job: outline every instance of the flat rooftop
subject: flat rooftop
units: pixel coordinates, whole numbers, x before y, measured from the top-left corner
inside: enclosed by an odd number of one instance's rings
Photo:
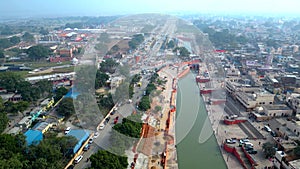
[[[271,110],[291,110],[289,107],[283,104],[279,104],[281,105],[263,105],[266,109]]]

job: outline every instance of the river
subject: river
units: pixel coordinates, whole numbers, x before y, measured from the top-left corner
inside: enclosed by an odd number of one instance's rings
[[[193,73],[190,73],[178,81],[178,85],[176,105],[177,109],[176,116],[176,134],[177,154],[179,169],[225,169],[227,168],[224,160],[215,137],[212,133],[213,133],[212,128],[210,124],[203,100],[199,93],[199,89],[195,81],[195,77]]]

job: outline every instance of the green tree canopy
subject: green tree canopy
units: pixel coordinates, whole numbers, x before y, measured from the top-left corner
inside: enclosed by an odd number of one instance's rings
[[[105,109],[109,110],[113,108],[114,104],[113,98],[111,93],[107,94],[109,95],[103,96],[104,95],[100,96],[99,101],[99,106]]]
[[[182,58],[186,58],[189,57],[190,53],[185,47],[177,47],[172,51],[175,52],[179,51],[179,56],[184,57]]]
[[[143,111],[146,111],[151,108],[151,103],[150,98],[147,94],[145,97],[144,95],[138,105],[139,109]]]
[[[90,169],[126,169],[128,165],[127,158],[127,157],[117,155],[104,150],[99,150],[97,153],[93,154],[90,158],[91,162],[91,166]]]
[[[149,83],[146,88],[146,95],[150,95],[151,92],[155,90],[156,90],[156,86],[152,83]]]
[[[175,43],[174,40],[170,40],[167,44],[167,48],[172,49],[175,47]]]
[[[14,36],[10,38],[9,37],[9,41],[13,44],[11,45],[15,45],[19,43],[20,43],[21,39],[20,41],[20,37]]]
[[[140,45],[144,40],[144,36],[141,34],[135,34],[137,35],[133,35],[133,37],[128,43],[128,44],[131,50],[132,48],[133,50],[137,48],[139,44]]]
[[[32,47],[31,47],[26,51],[29,56],[29,58],[33,59],[34,60],[39,60],[43,58],[45,58],[49,56],[50,52],[49,48],[45,47],[41,45],[37,45]]]
[[[95,89],[98,89],[105,86],[107,81],[109,78],[109,76],[105,73],[104,73],[99,70],[97,70],[95,82]]]
[[[101,72],[105,72],[114,73],[116,69],[119,64],[111,58],[107,58],[109,59],[106,59],[100,63],[100,70]]]
[[[274,146],[275,145],[269,142],[267,142],[263,144],[262,148],[266,158],[273,157],[275,155],[276,151]]]
[[[293,153],[298,157],[300,157],[300,146],[298,145],[297,147],[293,149]]]
[[[49,33],[48,29],[46,29],[43,27],[42,26],[39,32],[40,34],[44,35],[48,35]]]
[[[17,89],[17,87],[19,84],[24,82],[24,79],[19,75],[15,73],[11,72],[2,72],[4,73],[0,73],[0,87],[4,88],[8,91],[11,92],[15,92]]]
[[[75,113],[74,105],[73,103],[73,99],[71,98],[64,98],[60,103],[58,108],[57,109],[57,113],[63,116],[68,117],[73,114]]]
[[[4,58],[5,57],[4,52],[3,50],[0,50],[0,58]],[[0,46],[0,48],[1,48],[1,47]]]
[[[0,113],[0,133],[2,133],[6,128],[8,124],[9,119],[8,118],[6,114],[7,113],[1,112]]]
[[[23,40],[27,42],[34,42],[35,40],[35,39],[33,35],[27,32],[25,32],[22,37]]]
[[[125,135],[130,137],[139,138],[141,133],[142,123],[140,118],[141,118],[140,116],[136,115],[132,115],[128,117],[123,119],[122,122],[123,123],[119,123],[114,126],[113,129]]]
[[[65,88],[65,87],[61,87],[59,88],[55,91],[55,95],[54,100],[56,102],[62,98],[62,97],[68,93],[68,89]]]

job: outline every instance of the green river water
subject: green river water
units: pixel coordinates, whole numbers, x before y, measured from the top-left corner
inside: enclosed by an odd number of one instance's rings
[[[203,100],[199,93],[199,89],[196,83],[194,74],[190,73],[183,78],[179,80],[178,85],[176,107],[177,107],[176,118],[176,136],[177,152],[179,169],[227,169],[226,165],[219,148],[215,137],[212,133],[212,128],[210,124]]]

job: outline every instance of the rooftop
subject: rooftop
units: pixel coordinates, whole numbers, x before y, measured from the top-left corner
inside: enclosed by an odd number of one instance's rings
[[[281,104],[277,105],[264,105],[262,106],[269,110],[290,110],[290,109],[287,105]]]
[[[37,144],[43,139],[43,135],[41,131],[33,130],[29,130],[23,134],[27,137],[26,138],[27,145]]]
[[[300,168],[300,159],[296,160],[294,160],[289,162],[290,165],[295,168]]]

